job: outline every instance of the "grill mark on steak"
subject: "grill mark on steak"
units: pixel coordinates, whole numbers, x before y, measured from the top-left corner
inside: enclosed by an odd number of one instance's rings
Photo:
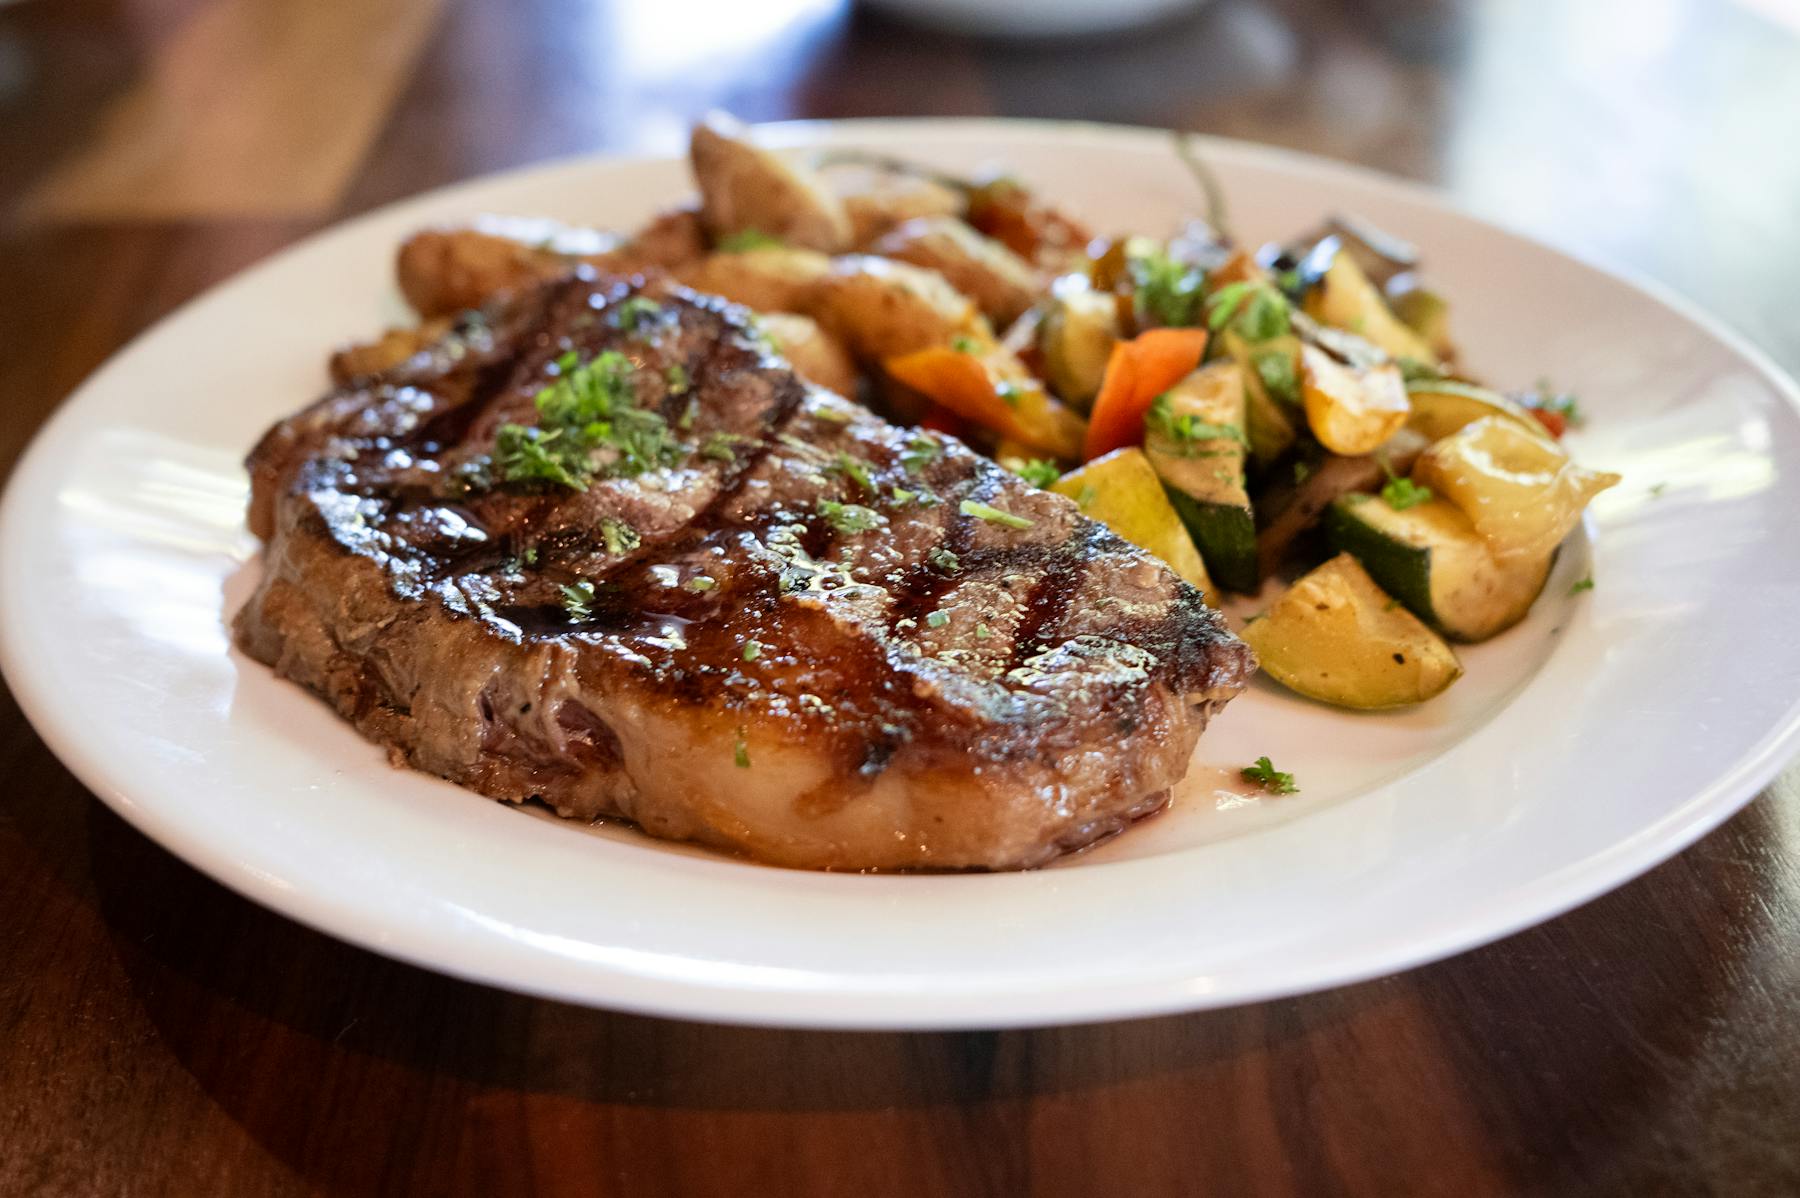
[[[363,730],[415,765],[513,802],[540,795],[563,815],[630,817],[657,835],[694,839],[780,863],[841,868],[1028,866],[1116,831],[1165,800],[1209,714],[1243,686],[1254,661],[1190,586],[1074,509],[945,439],[942,457],[909,471],[900,459],[910,437],[836,397],[807,387],[759,345],[740,309],[661,283],[579,275],[511,297],[396,369],[333,394],[270,431],[252,454],[252,524],[268,542],[263,583],[236,623],[245,650],[322,693]],[[614,349],[632,360],[638,402],[677,425],[694,404],[681,462],[634,478],[596,477],[586,492],[478,483],[501,424],[536,420],[533,399],[571,348],[583,359]],[[871,532],[839,530],[819,510],[823,500],[869,506],[882,520]],[[959,514],[962,500],[990,503],[1033,521],[1018,531]],[[648,331],[620,327],[619,303],[637,295],[661,305]],[[615,517],[642,533],[635,549],[609,554],[600,527]],[[565,610],[562,588],[586,580],[595,592],[579,620]],[[726,462],[696,452],[715,433],[738,438]],[[842,453],[864,462],[875,493],[835,463]],[[666,381],[670,363],[682,365],[692,385],[680,395]],[[932,564],[934,548],[957,554],[955,571]]]

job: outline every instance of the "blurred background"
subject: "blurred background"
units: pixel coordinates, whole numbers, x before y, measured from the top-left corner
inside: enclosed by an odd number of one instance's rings
[[[455,179],[545,158],[592,151],[676,151],[695,115],[721,105],[752,121],[886,115],[1053,116],[1177,127],[1264,141],[1357,162],[1446,187],[1465,207],[1665,282],[1723,317],[1791,367],[1800,366],[1800,319],[1793,316],[1788,270],[1800,257],[1800,0],[965,0],[356,0],[0,0],[0,327],[16,352],[0,354],[0,384],[15,406],[0,435],[1,473],[41,414],[126,336],[219,277],[342,215]],[[1133,28],[1049,36],[1053,25],[1120,24],[1151,10],[1162,14]],[[974,36],[956,29],[985,24],[1028,36]]]

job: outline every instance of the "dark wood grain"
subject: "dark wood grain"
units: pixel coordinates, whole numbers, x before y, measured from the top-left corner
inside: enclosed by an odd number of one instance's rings
[[[1220,1012],[1082,1028],[961,1035],[861,1035],[739,1030],[588,1011],[456,982],[343,946],[242,901],[146,841],[73,781],[0,694],[0,1193],[543,1193],[562,1194],[1785,1194],[1800,1192],[1800,779],[1795,770],[1720,830],[1644,878],[1553,922],[1451,961],[1347,989]],[[1800,39],[1745,7],[1675,1],[1618,11],[1585,4],[1222,0],[1191,18],[1103,43],[995,44],[913,30],[831,4],[711,6],[711,31],[677,45],[683,5],[447,2],[367,85],[388,88],[353,171],[280,121],[256,132],[328,201],[161,175],[154,202],[102,194],[103,224],[72,165],[105,144],[122,102],[139,103],[247,38],[276,72],[303,4],[247,15],[239,0],[35,0],[0,10],[0,473],[60,398],[121,343],[212,282],[338,216],[439,183],[563,152],[670,147],[693,114],[720,104],[754,119],[926,113],[1070,116],[1189,127],[1288,144],[1443,184],[1475,208],[1666,282],[1800,369],[1800,327],[1790,295],[1800,207]]]

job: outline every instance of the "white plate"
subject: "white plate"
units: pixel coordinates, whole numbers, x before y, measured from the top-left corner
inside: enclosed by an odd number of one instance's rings
[[[1208,731],[1175,809],[1094,852],[1040,872],[997,876],[836,876],[774,870],[651,841],[623,828],[586,829],[510,809],[386,762],[323,705],[230,649],[223,621],[249,591],[256,548],[242,526],[242,452],[266,426],[322,390],[325,349],[400,316],[389,267],[396,242],[420,224],[494,209],[627,227],[688,189],[682,166],[667,161],[575,161],[474,182],[381,210],[290,249],[187,306],[118,355],[60,410],[17,470],[0,517],[0,641],[7,678],[37,729],[85,783],[138,827],[209,874],[293,918],[379,951],[466,977],[578,1002],[732,1022],[852,1027],[1005,1026],[1121,1017],[1259,999],[1386,973],[1484,942],[1562,911],[1665,859],[1728,816],[1795,754],[1800,717],[1799,421],[1794,385],[1716,326],[1632,284],[1449,209],[1428,192],[1337,165],[1226,141],[1206,147],[1248,240],[1294,233],[1334,208],[1355,211],[1421,244],[1476,369],[1507,385],[1547,375],[1580,392],[1592,423],[1575,441],[1582,459],[1626,474],[1569,550],[1527,624],[1465,654],[1469,675],[1442,700],[1406,714],[1364,717],[1307,704],[1260,682]],[[1158,133],[992,121],[781,126],[788,143],[865,145],[962,170],[998,160],[1107,227],[1164,230],[1193,207],[1195,191]],[[1257,801],[1236,797],[1235,768],[1264,753],[1299,776],[1303,795]],[[1572,598],[1569,585],[1592,570],[1596,589]]]

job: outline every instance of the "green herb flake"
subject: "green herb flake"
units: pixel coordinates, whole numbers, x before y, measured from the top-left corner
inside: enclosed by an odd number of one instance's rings
[[[847,535],[870,531],[880,526],[884,520],[876,511],[864,506],[821,499],[817,503],[817,511],[839,532]]]
[[[1578,398],[1572,393],[1557,391],[1547,379],[1539,379],[1527,405],[1561,415],[1569,426],[1578,427],[1586,424],[1586,416],[1580,405]]]
[[[665,381],[670,394],[679,396],[687,392],[691,385],[691,377],[685,365],[677,362],[667,367],[664,373]],[[694,411],[691,404],[688,412]],[[691,417],[688,424],[691,425]]]
[[[1404,477],[1390,477],[1381,490],[1380,495],[1390,508],[1397,511],[1406,510],[1432,500],[1433,493],[1430,487],[1415,483],[1412,479]]]
[[[1014,529],[1025,529],[1033,526],[1034,521],[989,505],[970,500],[963,500],[958,507],[961,514]]]
[[[649,469],[677,464],[685,451],[659,413],[638,407],[632,383],[634,367],[623,354],[608,350],[582,365],[570,350],[557,360],[559,378],[534,396],[540,424],[534,428],[513,424],[503,425],[496,435],[495,460],[507,482],[547,482],[585,491],[587,480],[602,469],[608,476],[633,477]]]
[[[1258,757],[1253,765],[1245,767],[1241,770],[1241,775],[1245,780],[1257,783],[1266,791],[1275,794],[1291,794],[1298,793],[1299,789],[1292,774],[1276,770],[1268,756]]]
[[[613,320],[616,326],[623,330],[635,332],[641,330],[644,325],[657,319],[663,311],[662,306],[655,301],[640,295],[634,295],[619,303],[614,309]]]
[[[1147,432],[1170,442],[1173,450],[1179,456],[1188,457],[1207,456],[1196,448],[1203,442],[1224,440],[1245,444],[1244,432],[1235,426],[1211,423],[1192,413],[1175,416],[1168,393],[1156,397],[1145,415],[1144,426]]]
[[[750,769],[751,763],[744,731],[741,727],[737,730],[734,747],[734,763],[739,768]]]
[[[717,584],[716,580],[706,575],[698,575],[686,581],[683,588],[691,592],[700,593],[708,592],[716,588]]]
[[[563,606],[571,621],[579,622],[589,619],[592,613],[592,605],[596,597],[596,590],[593,583],[585,578],[572,585],[564,585],[560,588]]]
[[[538,563],[539,551],[536,545],[525,546],[521,554],[521,559],[526,566],[534,566]]]
[[[952,338],[950,345],[955,352],[971,354],[976,353],[979,347],[975,339],[966,335],[958,335]]]
[[[1235,282],[1222,287],[1207,299],[1207,327],[1217,333],[1229,326],[1234,327],[1246,340],[1255,343],[1285,335],[1291,328],[1290,307],[1286,298],[1264,279]]]
[[[918,498],[920,492],[895,486],[891,490],[892,501],[895,506],[905,506]]]
[[[1659,482],[1648,488],[1648,493],[1651,498],[1660,498],[1669,485],[1667,482]]]
[[[710,435],[699,451],[701,457],[711,460],[721,461],[729,464],[736,462],[736,454],[732,446],[747,439],[739,435],[723,431],[717,431]]]
[[[576,456],[563,452],[560,431],[545,432],[538,428],[509,423],[500,426],[496,436],[494,462],[507,482],[543,482],[556,484],[578,491],[586,491],[584,455]]]
[[[1077,493],[1076,500],[1079,509],[1085,512],[1098,497],[1098,491],[1090,484],[1083,484]]]
[[[819,407],[812,412],[813,418],[829,423],[843,425],[850,423],[853,417],[849,412],[833,407]]]
[[[916,474],[926,466],[942,457],[943,452],[941,444],[933,438],[922,433],[915,435],[908,440],[906,448],[898,457],[907,474]]]
[[[1127,256],[1126,267],[1132,286],[1134,309],[1150,323],[1168,327],[1191,327],[1199,321],[1205,273],[1197,267],[1176,261],[1160,248]]]
[[[603,543],[609,555],[616,556],[633,551],[641,545],[641,535],[629,524],[614,517],[605,517],[601,519],[600,528]]]
[[[580,364],[580,356],[578,351],[571,349],[562,354],[554,361],[554,365],[559,373],[566,374],[575,369]]]
[[[993,388],[995,395],[1010,407],[1018,407],[1021,400],[1022,390],[1019,384],[1011,380],[1000,380],[995,383]]]
[[[1594,580],[1591,575],[1578,581],[1572,585],[1569,591],[1569,595],[1572,596],[1593,590],[1595,585]]]
[[[869,472],[867,463],[843,451],[839,451],[834,458],[833,468],[840,472],[853,481],[867,494],[876,494],[876,488]]]
[[[960,562],[958,556],[952,551],[940,546],[934,546],[927,553],[928,562],[935,567],[947,573],[957,573],[960,568]]]
[[[1296,486],[1303,484],[1314,472],[1314,466],[1306,461],[1296,461],[1293,466],[1293,481]]]
[[[1389,598],[1384,604],[1382,610],[1385,612],[1390,612],[1400,607],[1400,601],[1396,598]]]
[[[1032,485],[1041,489],[1047,489],[1061,477],[1061,471],[1055,462],[1044,459],[1033,459],[1012,465],[1013,472]]]
[[[984,623],[976,625],[975,634],[978,639],[989,639],[992,635],[991,629]]]
[[[930,613],[925,620],[931,628],[940,628],[946,626],[950,620],[950,615],[948,611],[939,608]]]
[[[761,655],[762,647],[758,641],[752,639],[746,641],[742,653],[742,660],[747,663],[756,661]]]
[[[717,250],[730,253],[738,253],[767,248],[783,248],[786,244],[780,239],[756,229],[749,229],[720,238],[715,246]]]

